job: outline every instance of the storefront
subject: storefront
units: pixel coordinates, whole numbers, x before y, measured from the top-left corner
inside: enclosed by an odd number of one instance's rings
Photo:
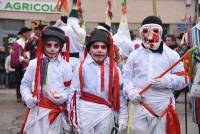
[[[21,28],[26,25],[26,26],[30,27],[31,25],[31,21],[36,20],[40,20],[44,23],[48,24],[51,21],[55,21],[60,16],[60,12],[54,10],[57,0],[42,0],[44,1],[38,0],[0,0],[0,45],[8,45],[8,43],[12,43],[7,39],[9,39],[9,35],[16,35]]]
[[[54,8],[58,0],[0,0],[0,45],[4,44],[3,43],[3,37],[9,34],[16,34],[23,25],[29,26],[31,25],[31,21],[36,20],[40,20],[44,23],[47,24],[52,21],[56,21],[62,14],[62,12],[57,12]],[[162,20],[164,24],[164,29],[165,33],[172,33],[178,35],[181,31],[177,28],[177,24],[183,24],[187,23],[187,20],[193,20],[195,15],[195,0],[191,0],[191,3],[188,5],[186,5],[185,0],[175,0],[171,1],[167,0],[158,0],[157,5],[157,11],[158,15]],[[127,0],[127,8],[128,12],[127,17],[128,17],[129,29],[133,31],[133,33],[138,35],[139,28],[142,20],[147,16],[152,15],[152,6],[151,0]],[[87,30],[90,31],[94,28],[98,22],[105,22],[105,12],[107,4],[107,0],[101,1],[103,0],[81,0],[82,4],[83,12],[83,16],[86,21],[88,25]],[[119,24],[121,16],[121,1],[114,1],[113,8],[112,7],[113,13],[113,20],[112,18],[113,26],[113,31],[115,32]],[[68,0],[69,8],[70,12],[71,4],[72,0]]]

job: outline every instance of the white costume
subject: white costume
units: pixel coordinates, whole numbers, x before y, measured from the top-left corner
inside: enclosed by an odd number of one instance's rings
[[[69,17],[67,23],[67,25],[60,26],[59,28],[63,30],[65,33],[65,35],[69,37],[70,43],[70,51],[69,49],[70,55],[69,62],[72,66],[73,71],[74,70],[76,66],[80,63],[80,60],[82,60],[84,55],[83,56],[84,52],[84,43],[86,35],[86,31],[82,28],[80,27],[79,23],[79,19],[75,17]]]
[[[119,48],[120,49],[120,53],[126,58],[128,57],[130,53],[134,50],[133,46],[133,42],[131,40],[130,34],[129,30],[128,25],[129,24],[125,23],[120,22],[119,28],[117,32],[113,37],[113,39],[115,43]]]
[[[26,123],[24,130],[24,133],[31,134],[59,134],[65,132],[65,133],[69,133],[70,132],[70,128],[69,123],[67,123],[65,112],[66,109],[58,109],[67,101],[69,89],[69,85],[72,77],[72,71],[70,66],[65,60],[60,57],[62,56],[57,56],[59,57],[55,59],[51,59],[48,64],[48,68],[46,80],[47,82],[46,86],[43,86],[42,92],[41,101],[40,107],[36,106],[30,107],[32,106],[27,104],[29,100],[27,98],[28,96],[32,96],[32,95],[34,88],[34,82],[35,78],[34,78],[36,70],[36,66],[37,60],[35,59],[31,60],[22,80],[20,90],[21,88],[21,94],[23,99],[26,103],[30,110]],[[47,95],[47,91],[55,92],[52,90],[55,90],[57,94],[62,95],[62,99],[58,100],[57,102],[51,98]],[[52,120],[51,119],[50,118],[53,113],[57,113],[56,119]],[[42,99],[48,100],[48,104],[54,105],[52,106],[45,106],[46,104]],[[52,122],[53,123],[50,123],[50,119]]]
[[[179,55],[164,44],[163,45],[163,53],[155,53],[150,50],[143,47],[140,47],[137,51],[133,51],[130,55],[125,66],[123,78],[124,78],[124,87],[123,89],[126,96],[131,100],[137,97],[138,93],[137,91],[141,89],[150,82],[161,73],[176,62],[180,58]],[[173,90],[178,90],[184,88],[184,77],[176,75],[175,73],[183,71],[183,66],[182,62],[181,62],[165,75],[162,77],[165,78],[165,88],[151,88],[142,94],[143,98],[143,102],[149,106],[157,115],[161,115],[162,112],[167,108],[170,103],[170,98],[174,107]],[[133,122],[131,128],[133,134],[165,134],[166,114],[162,117],[158,118],[151,114],[148,110],[138,103],[135,103],[135,110]]]
[[[118,62],[118,65],[121,70],[123,70],[123,68],[128,57],[130,53],[134,50],[133,43],[131,39],[129,28],[128,29],[127,16],[125,15],[124,14],[121,18],[120,24],[117,32],[113,37],[113,39],[115,43],[115,44],[119,49],[119,53],[121,58]]]
[[[80,126],[81,133],[86,134],[110,134],[112,129],[114,126],[114,111],[109,107],[105,104],[99,104],[97,103],[84,100],[84,98],[79,98],[77,103],[78,123],[79,128]],[[96,101],[99,97],[109,104],[108,98],[109,72],[109,58],[107,57],[104,61],[104,91],[101,91],[101,67],[97,64],[95,62],[89,54],[82,65],[82,76],[84,83],[83,91],[90,94],[94,95],[98,97]],[[119,122],[123,120],[127,121],[128,116],[126,102],[121,93],[120,96],[120,107],[119,118]],[[70,87],[72,91],[76,91],[79,97],[81,95],[80,91],[79,66],[78,66],[73,77],[71,86]],[[120,70],[117,68],[119,72],[120,84],[121,82]]]

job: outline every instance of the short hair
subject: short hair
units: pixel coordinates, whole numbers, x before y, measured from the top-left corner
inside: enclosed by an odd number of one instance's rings
[[[176,37],[172,34],[168,34],[167,36],[166,34],[165,40],[165,42],[167,37],[168,37],[172,39],[172,41],[176,42]]]

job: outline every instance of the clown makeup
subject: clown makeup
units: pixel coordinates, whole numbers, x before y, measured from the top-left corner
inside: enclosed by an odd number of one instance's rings
[[[56,41],[50,41],[46,42],[46,43],[44,48],[46,49],[44,49],[46,54],[49,58],[53,58],[57,56],[59,53],[61,45]]]
[[[142,41],[145,47],[148,48],[155,50],[157,50],[159,47],[162,40],[162,38],[161,40],[163,30],[161,26],[157,24],[147,24],[143,25],[140,29],[140,35],[142,39]]]
[[[107,55],[108,49],[105,43],[101,42],[94,42],[91,46],[90,50],[90,54],[91,56],[97,64],[101,65],[104,61],[104,59],[105,59]]]

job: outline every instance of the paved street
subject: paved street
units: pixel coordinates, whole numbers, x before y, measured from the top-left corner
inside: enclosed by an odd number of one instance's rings
[[[0,134],[16,134],[20,129],[21,124],[22,124],[26,109],[24,105],[20,103],[16,103],[15,90],[13,89],[0,89],[0,107],[1,105],[0,111],[1,115],[0,116]],[[179,117],[181,121],[181,128],[182,134],[185,134],[185,127],[184,108],[184,94],[182,94],[179,98],[177,104],[176,103],[177,110],[179,114]],[[191,109],[189,109],[189,104],[188,107],[188,117],[187,115],[188,123],[188,134],[198,134],[198,127],[192,121]]]
[[[181,134],[186,134],[185,131],[185,103],[184,105],[185,96],[184,98],[185,94],[183,92],[180,97],[178,99],[176,105],[176,111],[178,112],[180,121],[181,121]],[[197,125],[194,123],[193,123],[192,119],[192,115],[191,108],[188,107],[190,107],[188,103],[187,108],[187,121],[188,129],[187,134],[199,134]],[[189,99],[187,99],[188,101],[189,103]]]
[[[23,119],[25,112],[25,106],[20,103],[17,103],[16,101],[16,97],[15,90],[13,89],[0,89],[0,115],[0,134],[16,134],[20,129],[20,127],[23,121]]]

